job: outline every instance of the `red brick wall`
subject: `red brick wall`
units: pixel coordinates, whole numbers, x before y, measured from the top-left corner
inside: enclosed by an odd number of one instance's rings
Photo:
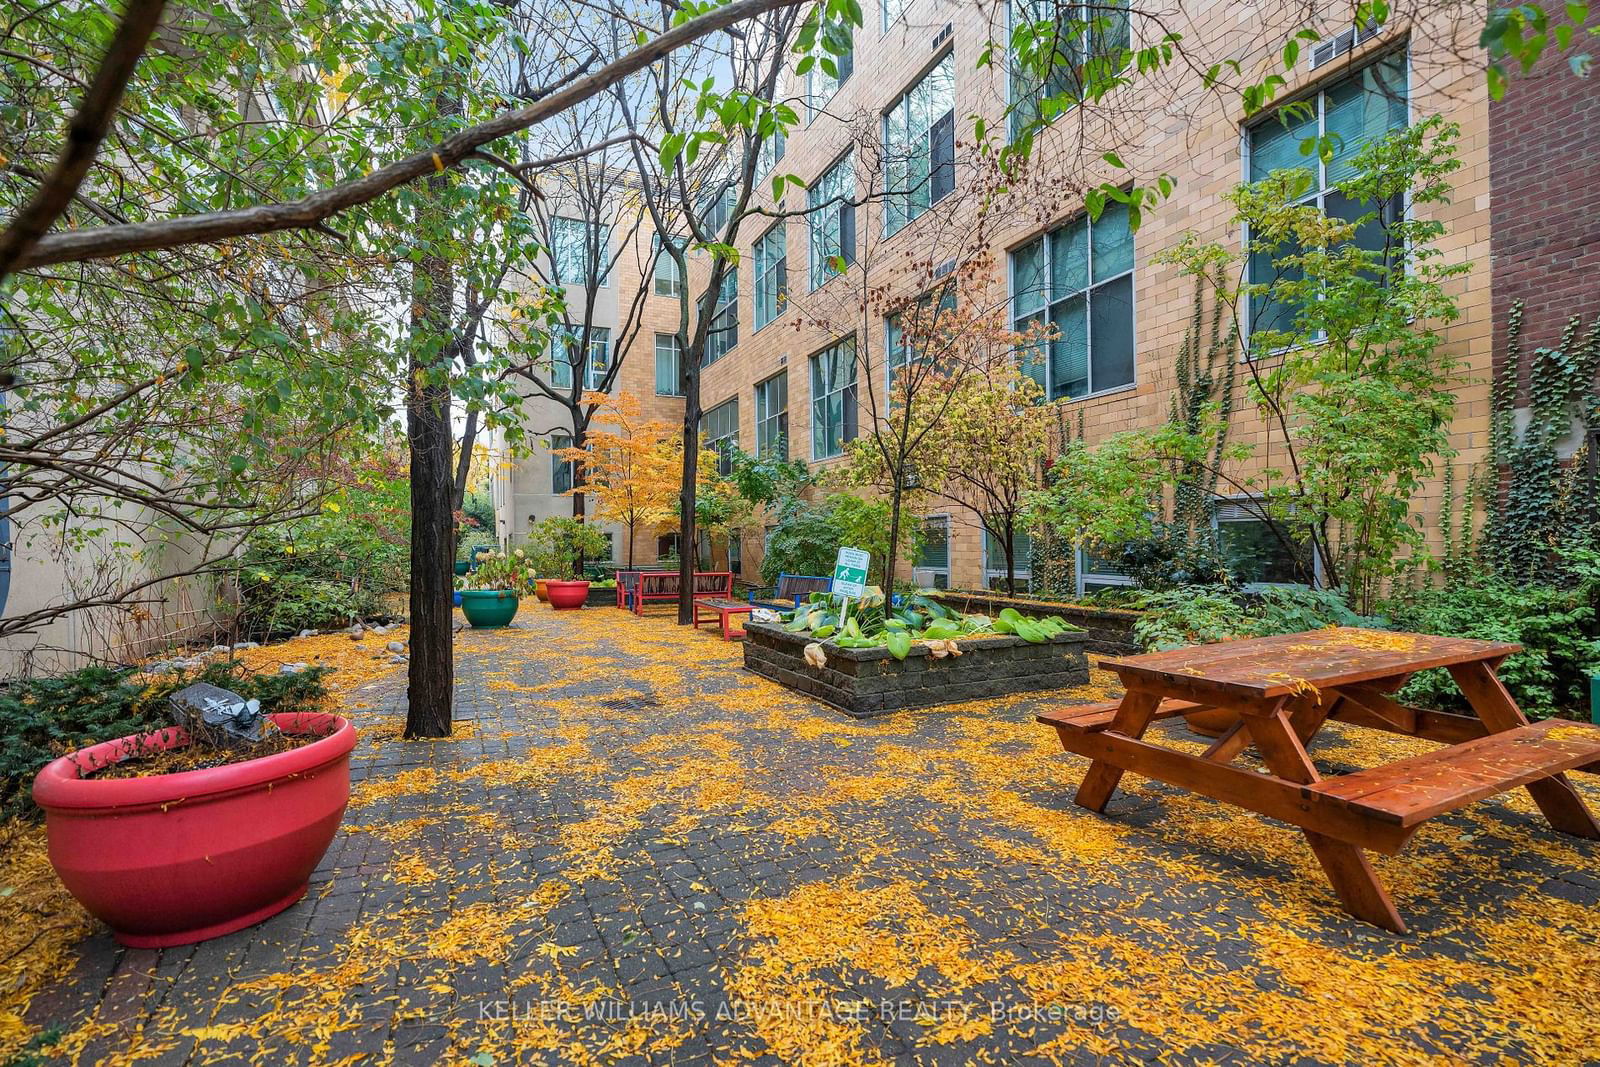
[[[1600,75],[1581,79],[1573,74],[1562,56],[1550,55],[1527,76],[1515,77],[1503,99],[1490,105],[1491,256],[1492,260],[1495,367],[1505,359],[1506,323],[1511,303],[1520,298],[1526,303],[1520,344],[1524,353],[1556,344],[1568,319],[1582,313],[1587,324],[1600,310]]]

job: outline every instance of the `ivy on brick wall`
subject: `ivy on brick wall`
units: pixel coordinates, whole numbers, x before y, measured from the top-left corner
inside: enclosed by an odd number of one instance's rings
[[[1556,348],[1536,348],[1527,364],[1526,393],[1521,390],[1523,302],[1517,301],[1509,313],[1506,357],[1492,381],[1487,487],[1480,491],[1487,512],[1478,556],[1504,577],[1527,580],[1554,580],[1561,568],[1560,550],[1569,546],[1600,547],[1600,478],[1597,473],[1596,439],[1600,432],[1600,397],[1595,384],[1600,371],[1600,314],[1584,329],[1581,314],[1571,317]]]

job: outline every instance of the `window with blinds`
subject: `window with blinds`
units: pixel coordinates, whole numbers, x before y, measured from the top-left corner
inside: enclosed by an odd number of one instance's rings
[[[658,395],[669,396],[684,396],[682,350],[677,335],[657,333],[654,337],[655,375],[655,390]]]
[[[1329,86],[1308,99],[1309,113],[1285,112],[1246,130],[1248,179],[1255,183],[1277,170],[1303,170],[1312,180],[1302,203],[1315,204],[1328,216],[1354,222],[1365,218],[1353,239],[1359,247],[1382,253],[1388,246],[1388,225],[1402,216],[1405,204],[1399,195],[1384,204],[1359,203],[1340,192],[1337,186],[1355,175],[1354,158],[1364,146],[1408,125],[1408,90],[1405,54],[1396,52]],[[1248,281],[1257,285],[1302,278],[1299,269],[1279,261],[1302,250],[1291,243],[1268,246],[1260,242],[1249,243]],[[1292,332],[1299,309],[1290,302],[1269,294],[1251,293],[1248,321],[1249,329]],[[1325,160],[1320,152],[1303,153],[1302,147],[1315,144],[1323,137],[1333,149]]]
[[[1315,565],[1311,541],[1305,529],[1287,526],[1264,517],[1259,507],[1246,502],[1219,500],[1212,505],[1219,552],[1230,574],[1241,584],[1315,584]]]
[[[1083,215],[1012,253],[1012,309],[1014,329],[1019,333],[1053,333],[1053,338],[1021,349],[1018,354],[1022,370],[1037,380],[1048,399],[1074,398],[1132,385],[1135,379],[1133,283],[1134,245],[1125,204],[1109,203],[1095,221]]]
[[[950,517],[945,515],[924,517],[921,523],[918,550],[915,558],[913,580],[918,586],[939,589],[949,589],[950,573]]]

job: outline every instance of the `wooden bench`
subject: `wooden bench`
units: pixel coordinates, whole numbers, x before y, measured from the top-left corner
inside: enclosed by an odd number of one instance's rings
[[[696,599],[693,604],[693,624],[696,629],[702,624],[702,608],[720,620],[722,639],[727,642],[735,636],[742,638],[744,634],[743,628],[735,632],[730,629],[731,616],[739,614],[748,615],[754,610],[754,605],[744,601],[719,599]]]
[[[1563,720],[1549,719],[1496,733],[1375,768],[1323,779],[1309,786],[1310,791],[1371,810],[1376,818],[1392,819],[1406,828],[1501,793],[1573,770],[1600,758],[1600,726]]]
[[[1122,701],[1118,700],[1095,704],[1072,706],[1039,714],[1036,718],[1040,723],[1077,733],[1086,733],[1104,730],[1112,724]],[[1184,700],[1170,698],[1163,701],[1151,716],[1152,720],[1168,719],[1199,711],[1210,710],[1211,706]]]
[[[752,605],[769,607],[780,610],[791,610],[800,606],[803,599],[813,592],[831,592],[833,581],[832,576],[820,576],[780,573],[775,587],[773,601],[758,601],[752,591],[749,601]]]
[[[678,600],[680,575],[676,572],[645,572],[638,573],[636,584],[631,593],[631,605],[635,614],[642,615],[644,604],[648,602],[674,602]],[[718,572],[694,572],[692,579],[694,584],[692,595],[693,599],[731,599],[733,578],[732,571]]]

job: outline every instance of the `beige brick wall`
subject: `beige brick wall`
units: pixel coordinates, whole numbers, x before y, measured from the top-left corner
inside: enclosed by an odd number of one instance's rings
[[[862,426],[882,404],[883,302],[927,288],[929,268],[953,256],[966,261],[985,248],[992,256],[987,283],[964,296],[997,307],[1007,299],[1008,252],[1083,210],[1083,190],[1104,181],[1169,174],[1178,182],[1173,197],[1147,217],[1135,237],[1135,385],[1122,391],[1061,402],[1074,427],[1081,418],[1089,440],[1162,421],[1174,386],[1173,365],[1192,309],[1193,285],[1152,258],[1187,231],[1236,246],[1240,236],[1220,195],[1241,179],[1241,128],[1246,118],[1236,90],[1205,91],[1197,72],[1181,62],[1104,105],[1062,115],[1039,139],[1030,176],[995,201],[980,224],[969,190],[984,183],[986,164],[974,145],[972,115],[983,114],[992,130],[1002,130],[1006,88],[1000,64],[980,69],[976,61],[989,39],[1005,39],[983,7],[934,0],[910,0],[905,21],[882,33],[874,5],[857,37],[854,74],[815,119],[792,133],[779,170],[813,181],[852,143],[869,146],[856,154],[858,188],[868,187],[882,114],[948,48],[955,49],[957,193],[894,236],[885,238],[878,204],[858,211],[857,266],[810,292],[806,219],[786,222],[790,307],[778,320],[753,333],[751,243],[771,222],[752,218],[741,235],[740,344],[703,374],[702,408],[739,397],[741,446],[755,447],[754,384],[787,369],[791,455],[811,456],[809,357],[841,335],[856,332],[875,387],[859,382]],[[1451,262],[1473,263],[1472,273],[1455,283],[1463,317],[1445,333],[1447,348],[1468,366],[1453,434],[1459,465],[1478,462],[1483,452],[1490,362],[1488,112],[1482,72],[1457,58],[1473,53],[1452,21],[1389,26],[1379,39],[1313,73],[1302,56],[1284,98],[1335,79],[1387,49],[1407,49],[1412,119],[1439,113],[1461,125],[1460,160],[1452,203],[1436,210],[1450,233],[1442,244]],[[1272,68],[1290,24],[1263,26],[1258,6],[1204,3],[1168,22],[1195,56],[1238,59],[1247,73]],[[981,581],[981,536],[969,513],[943,503],[929,510],[952,515],[952,580],[973,586]],[[653,397],[653,332],[645,328],[624,374],[625,388]],[[1264,444],[1267,430],[1250,412],[1235,416],[1234,440]],[[762,538],[753,532],[744,545],[745,575],[757,574]],[[1437,512],[1437,481],[1418,500],[1425,517]],[[1119,171],[1101,159],[1104,151],[1117,150],[1130,169]],[[782,209],[799,210],[805,193],[790,190]],[[676,315],[675,302],[653,297],[661,315]],[[947,22],[953,31],[950,43],[931,46]],[[1149,38],[1155,27],[1136,20],[1135,36]],[[798,103],[802,86],[789,89]]]

